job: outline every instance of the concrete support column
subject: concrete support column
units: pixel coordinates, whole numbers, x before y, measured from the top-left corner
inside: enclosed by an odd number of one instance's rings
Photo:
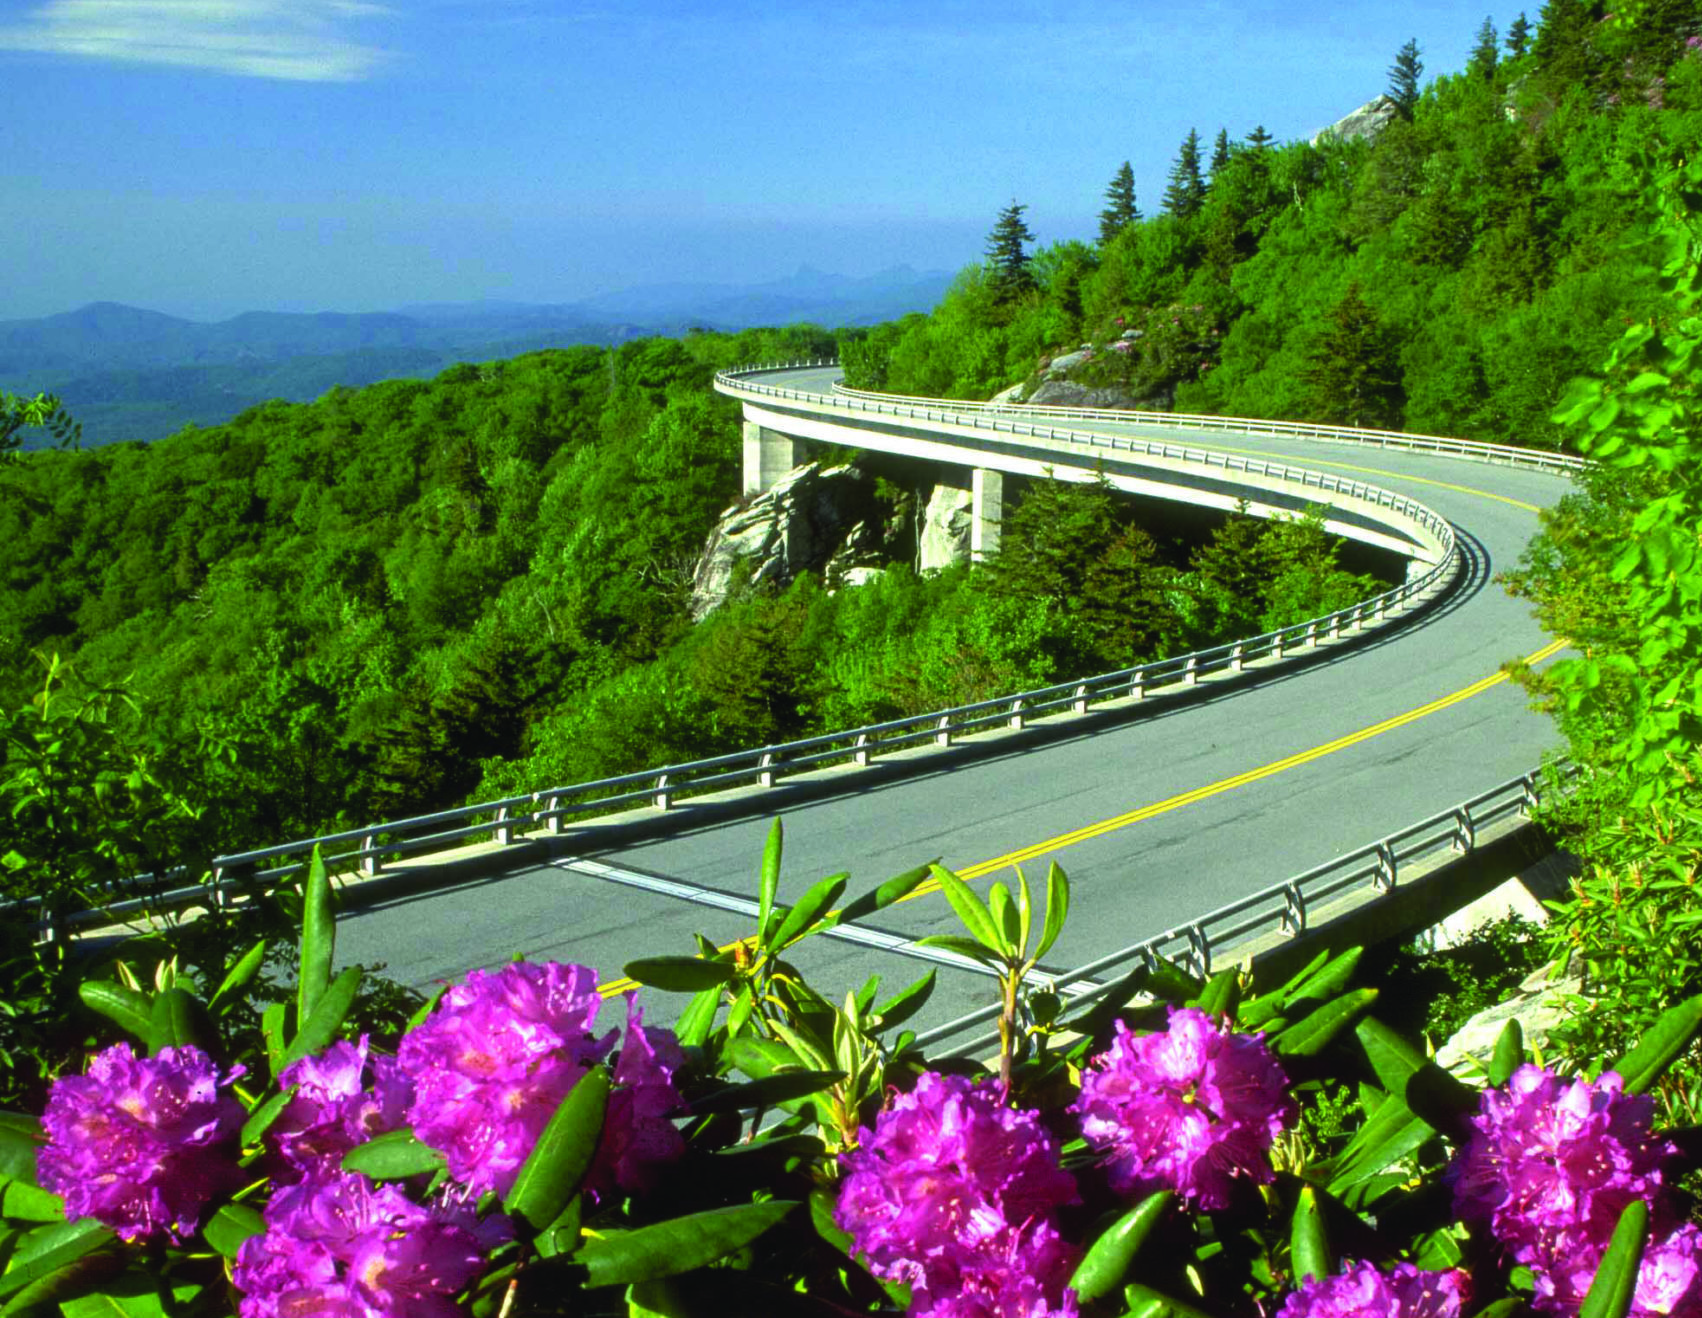
[[[746,420],[743,424],[743,468],[742,493],[747,496],[758,494],[772,487],[788,472],[803,461],[804,442]]]
[[[1003,472],[976,467],[972,476],[971,563],[979,563],[999,550],[1001,539],[1003,498]]]

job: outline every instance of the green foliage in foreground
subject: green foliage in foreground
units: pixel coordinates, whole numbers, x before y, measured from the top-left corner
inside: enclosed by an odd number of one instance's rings
[[[591,1067],[565,1094],[504,1195],[486,1194],[477,1212],[506,1215],[512,1231],[454,1300],[454,1313],[693,1317],[751,1304],[798,1315],[897,1312],[911,1303],[908,1287],[872,1276],[833,1211],[848,1169],[839,1156],[868,1145],[880,1110],[931,1071],[986,1079],[1000,1103],[1037,1111],[1081,1197],[1057,1214],[1083,1318],[1162,1314],[1239,1318],[1272,1312],[1287,1293],[1365,1257],[1469,1274],[1474,1313],[1522,1313],[1533,1283],[1483,1231],[1456,1221],[1442,1172],[1466,1144],[1477,1097],[1376,1016],[1377,989],[1354,986],[1362,951],[1323,952],[1284,981],[1262,985],[1232,967],[1204,981],[1169,963],[1141,964],[1096,1002],[1069,1004],[1035,973],[1065,927],[1071,886],[1054,866],[1039,899],[1024,875],[977,890],[940,866],[921,866],[844,902],[849,876],[829,875],[784,904],[782,835],[776,822],[758,870],[756,927],[725,949],[699,937],[696,955],[658,955],[627,964],[626,972],[655,991],[689,995],[675,1027],[687,1061],[672,1078],[685,1153],[649,1189],[595,1194],[588,1175],[614,1124],[611,1088],[622,1068]],[[126,1244],[92,1218],[64,1221],[65,1203],[39,1184],[35,1161],[45,1132],[30,1112],[0,1113],[0,1298],[9,1313],[206,1318],[238,1307],[231,1266],[266,1226],[281,1170],[268,1138],[291,1096],[279,1073],[339,1039],[370,1038],[383,1051],[426,1018],[361,1001],[359,967],[334,976],[334,887],[317,858],[296,899],[295,995],[280,994],[271,975],[281,930],[211,976],[184,975],[174,960],[143,981],[125,963],[80,983],[92,1050],[124,1036],[147,1053],[193,1045],[249,1070],[234,1090],[247,1114],[240,1134],[246,1184],[199,1209],[199,1229],[181,1243]],[[1205,1210],[1172,1190],[1119,1195],[1070,1111],[1085,1069],[1119,1030],[1160,1031],[1174,1008],[1190,1008],[1235,1031],[1259,1031],[1300,1106],[1301,1120],[1256,1156],[1273,1171],[1238,1178],[1227,1203]],[[837,998],[810,986],[792,961],[800,942],[932,892],[952,905],[963,932],[927,940],[999,972],[997,1056],[926,1054],[909,1028],[931,999],[936,971],[883,998],[879,976]],[[340,1167],[424,1202],[447,1188],[444,1158],[406,1126],[353,1145]],[[1624,1212],[1590,1282],[1585,1313],[1625,1318],[1650,1232],[1645,1204]],[[1702,1029],[1702,998],[1660,1016],[1615,1066],[1632,1094],[1652,1088]],[[1497,1045],[1489,1083],[1501,1084],[1528,1058],[1515,1027]],[[410,1283],[377,1270],[360,1278],[378,1296]],[[1196,1101],[1223,1103],[1215,1087]]]

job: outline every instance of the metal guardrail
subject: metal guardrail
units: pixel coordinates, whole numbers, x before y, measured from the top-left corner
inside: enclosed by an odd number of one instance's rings
[[[982,418],[993,416],[995,429],[1006,429],[997,422],[1005,412],[1068,418],[1317,439],[1414,452],[1423,452],[1531,469],[1572,472],[1587,469],[1592,463],[1577,455],[1429,435],[1283,421],[1123,409],[1097,409],[1041,404],[1003,403],[925,399],[931,412],[951,411]],[[922,401],[904,396],[852,389],[835,382],[834,395],[898,415],[916,415]]]
[[[1342,897],[1369,889],[1373,902],[1396,891],[1404,867],[1442,852],[1469,854],[1489,828],[1512,818],[1528,819],[1543,799],[1544,771],[1535,771],[1518,777],[1326,863],[1219,908],[1191,921],[1066,972],[1049,981],[1075,1006],[1103,997],[1137,960],[1155,968],[1161,958],[1205,979],[1225,956],[1263,934],[1297,936],[1307,932],[1312,915]],[[919,1035],[915,1043],[925,1047],[955,1037],[998,1017],[998,1004],[966,1014]],[[1580,773],[1578,766],[1561,759],[1553,767],[1563,789]],[[964,1045],[970,1050],[997,1043],[995,1032]],[[1108,971],[1120,972],[1110,980],[1095,979]]]
[[[278,880],[301,868],[314,847],[321,847],[329,867],[377,876],[390,859],[430,851],[489,834],[505,846],[529,831],[561,835],[569,819],[645,803],[666,810],[682,795],[747,784],[769,787],[790,775],[834,764],[868,765],[881,755],[919,745],[947,746],[957,737],[994,727],[1021,728],[1031,719],[1064,713],[1082,714],[1111,700],[1148,698],[1163,688],[1184,691],[1215,675],[1240,673],[1255,661],[1284,659],[1423,606],[1453,580],[1461,557],[1451,525],[1431,508],[1377,487],[1282,464],[1176,445],[1046,427],[1018,431],[1118,447],[1280,479],[1311,489],[1347,495],[1390,513],[1433,539],[1437,559],[1423,575],[1351,607],[1272,632],[1138,666],[992,699],[802,739],[535,792],[213,858],[211,882],[182,885],[59,917],[32,898],[0,909],[35,911],[34,926],[48,936],[144,912],[232,902],[253,884]],[[775,371],[833,366],[831,358],[722,371],[716,378],[739,391],[832,403],[834,398],[753,383],[745,376]],[[956,403],[944,408],[912,408],[904,414],[944,419]],[[847,407],[868,410],[860,400],[837,400]]]

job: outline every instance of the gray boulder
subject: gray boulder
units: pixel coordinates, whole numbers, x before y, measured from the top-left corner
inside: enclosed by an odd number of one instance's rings
[[[1067,380],[1047,378],[1026,401],[1033,404],[1110,409],[1134,409],[1159,405],[1151,400],[1137,400],[1128,390],[1118,386],[1106,386],[1092,387]]]
[[[1380,95],[1330,126],[1321,130],[1311,138],[1311,145],[1315,147],[1327,139],[1343,141],[1365,140],[1374,141],[1401,114],[1397,105],[1388,95]]]

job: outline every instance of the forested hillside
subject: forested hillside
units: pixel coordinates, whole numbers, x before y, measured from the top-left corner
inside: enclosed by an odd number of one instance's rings
[[[1023,258],[995,231],[986,263],[966,270],[936,312],[881,327],[845,355],[853,383],[900,392],[981,399],[1027,378],[1052,356],[1092,344],[1092,357],[1071,374],[1089,384],[1120,384],[1146,405],[1200,412],[1389,426],[1491,441],[1549,445],[1560,441],[1549,414],[1568,379],[1594,367],[1627,322],[1645,316],[1661,294],[1625,240],[1637,212],[1637,194],[1657,158],[1702,140],[1702,66],[1694,5],[1667,0],[1616,6],[1549,0],[1534,31],[1522,21],[1503,40],[1486,24],[1469,68],[1426,85],[1392,70],[1393,120],[1372,140],[1275,143],[1260,129],[1236,143],[1221,133],[1211,157],[1185,142],[1166,186],[1119,172],[1108,188],[1100,243],[1055,242]]]

